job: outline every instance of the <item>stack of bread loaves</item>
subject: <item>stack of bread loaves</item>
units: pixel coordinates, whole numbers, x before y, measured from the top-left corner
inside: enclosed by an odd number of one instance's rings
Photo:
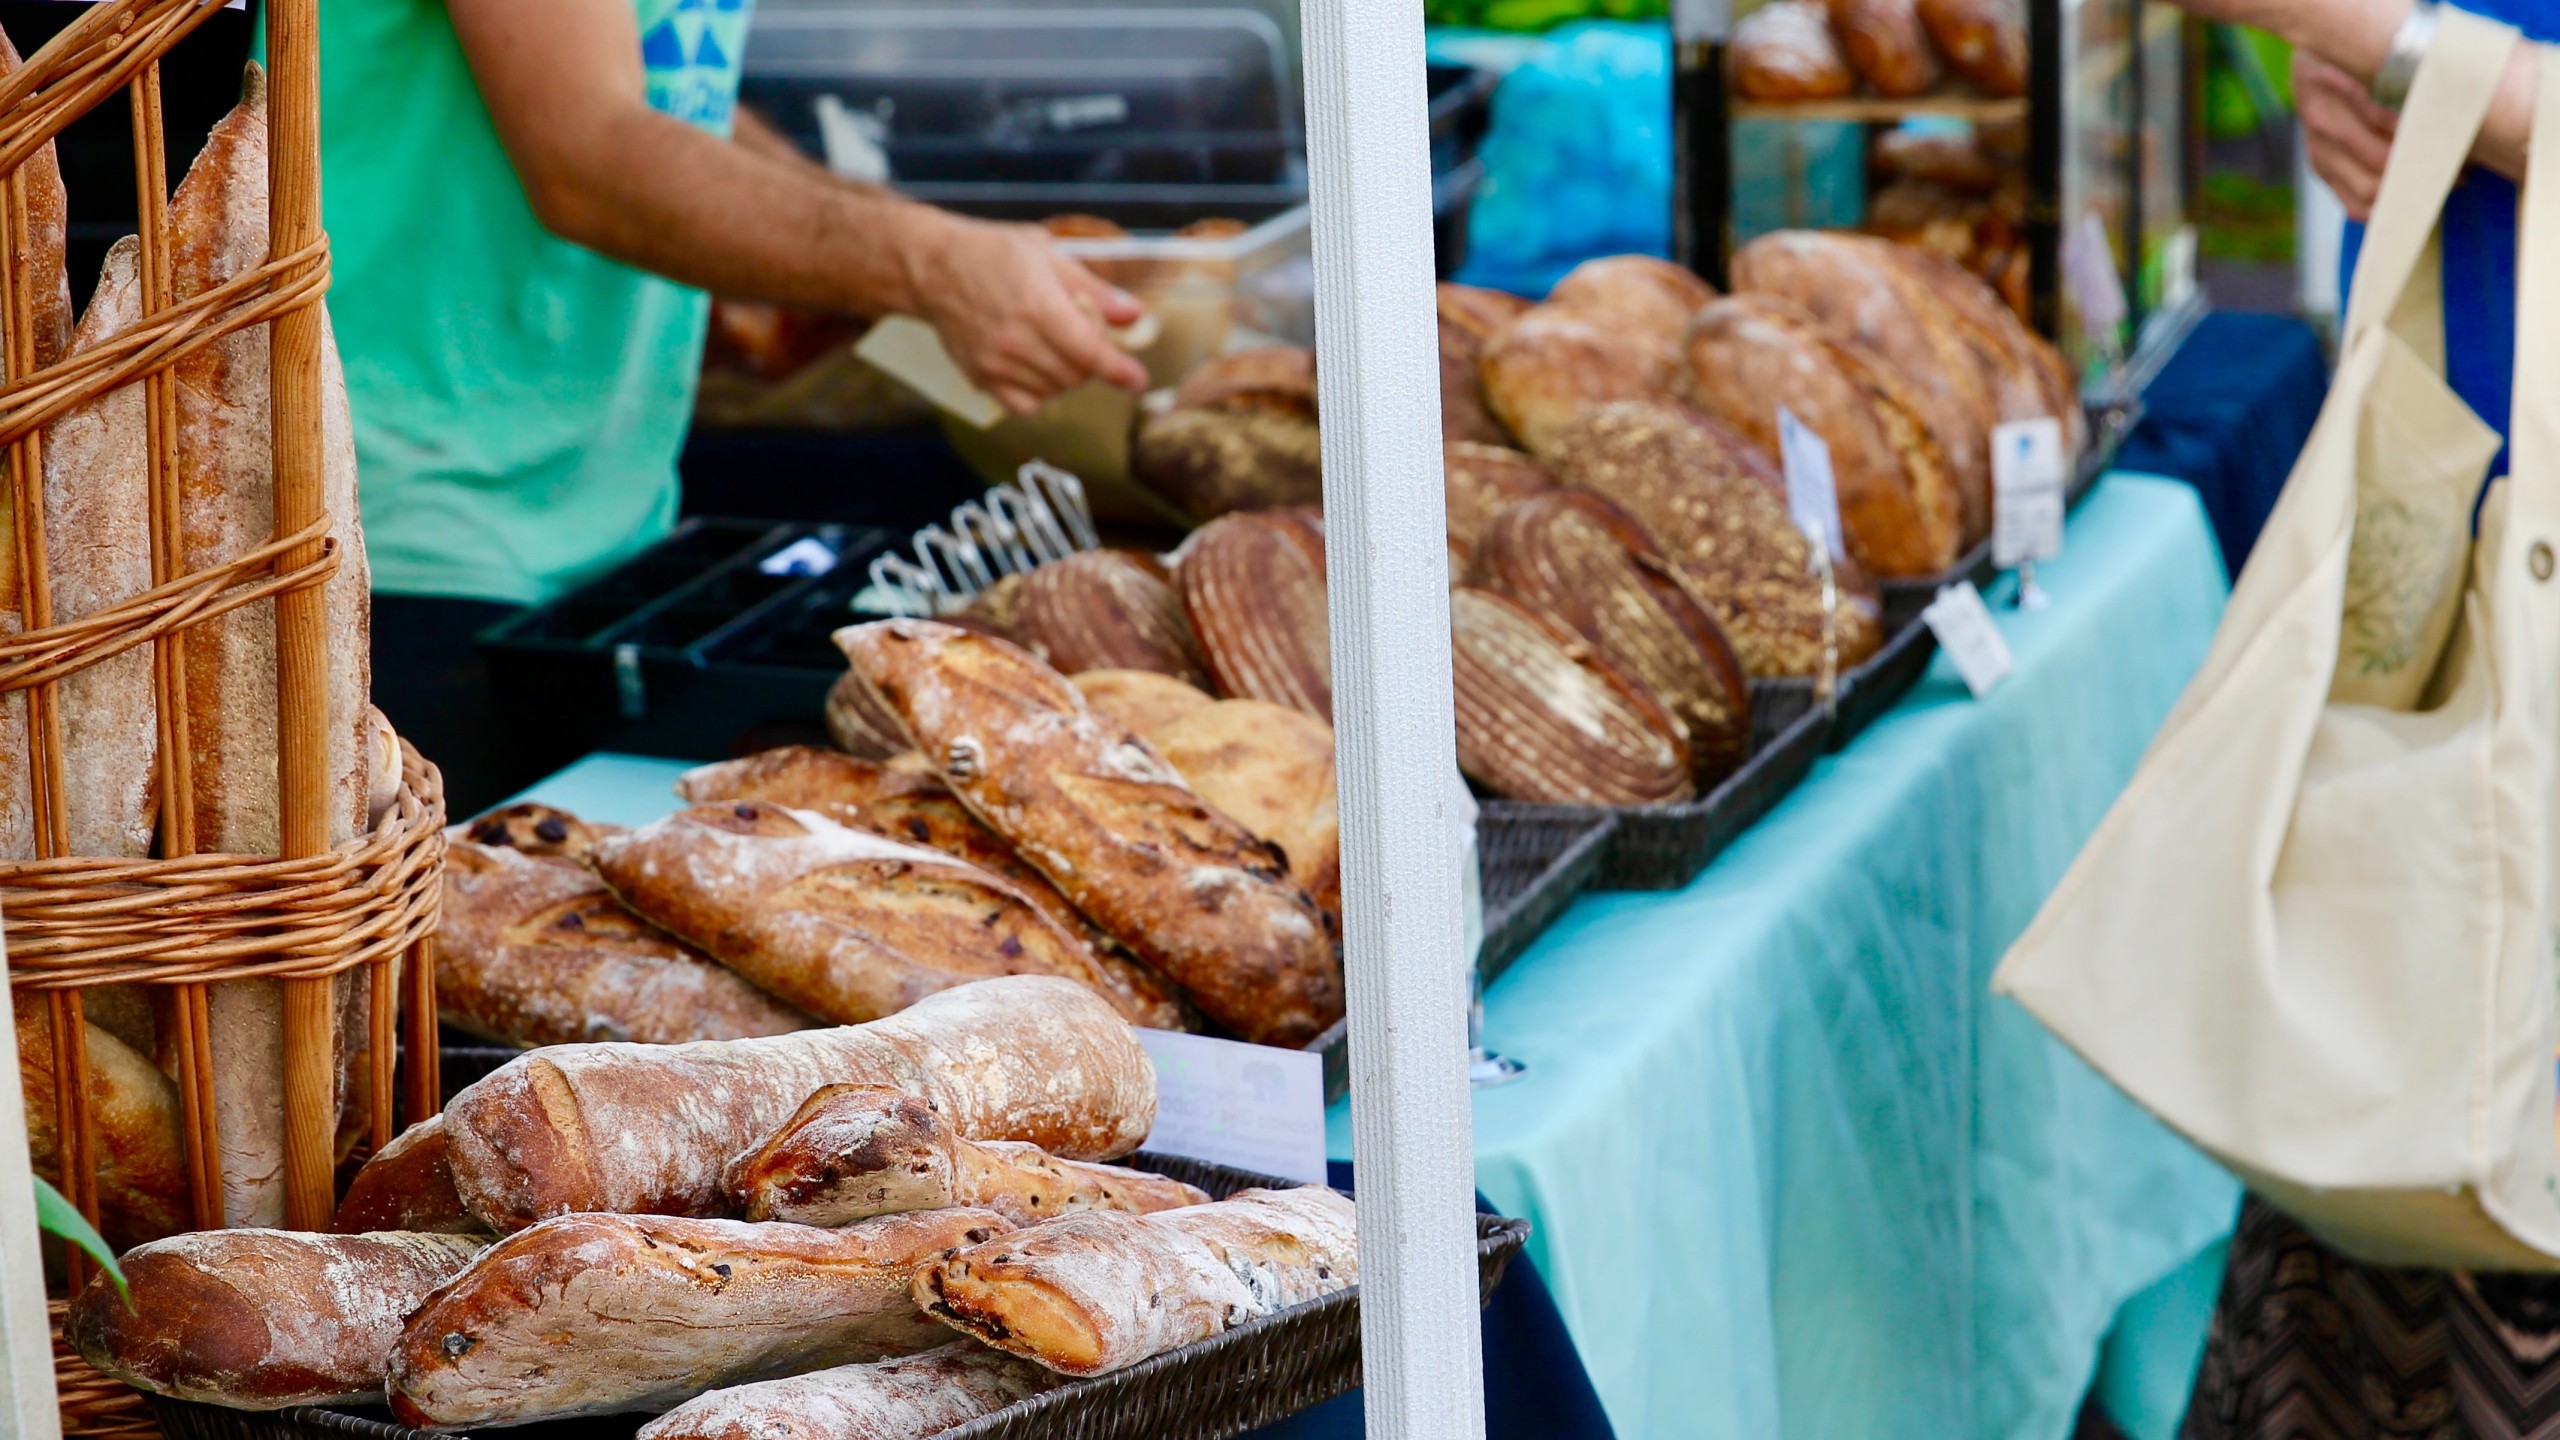
[[[2012,98],[2026,94],[2029,60],[2024,9],[2016,0],[1767,0],[1741,17],[1730,41],[1734,93],[1747,100],[1778,103],[1839,99],[1865,85],[1876,96],[1894,99],[1916,97],[1939,89],[1949,70],[1987,97]]]
[[[243,1409],[386,1400],[409,1425],[482,1427],[610,1414],[650,1413],[649,1440],[746,1440],[777,1435],[920,1440],[1078,1377],[1110,1372],[1358,1282],[1351,1202],[1329,1189],[1246,1190],[1219,1201],[1182,1181],[1106,1163],[1138,1149],[1155,1119],[1154,1070],[1127,1023],[1086,986],[1027,975],[953,988],[871,1024],[678,1046],[585,1043],[534,1051],[474,1084],[367,1164],[328,1235],[245,1228],[177,1236],[126,1253],[131,1305],[100,1279],[73,1303],[67,1336],[98,1369],[154,1393]]]

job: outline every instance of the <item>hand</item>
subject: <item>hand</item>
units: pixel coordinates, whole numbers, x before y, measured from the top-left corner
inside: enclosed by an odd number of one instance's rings
[[[2297,108],[2304,130],[2310,167],[2339,197],[2348,215],[2360,223],[2370,217],[2399,117],[2373,101],[2365,87],[2348,74],[2305,50],[2295,51],[2293,75]]]
[[[915,249],[910,262],[916,304],[961,369],[1012,412],[1024,415],[1093,377],[1135,392],[1149,381],[1144,368],[1114,342],[1106,328],[1134,324],[1144,312],[1139,302],[1058,251],[1047,235],[1033,226],[995,224],[930,210],[910,233]]]

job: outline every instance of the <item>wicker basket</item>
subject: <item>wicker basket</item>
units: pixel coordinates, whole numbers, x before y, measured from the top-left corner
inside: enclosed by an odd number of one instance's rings
[[[331,843],[325,583],[340,564],[323,495],[322,312],[329,262],[319,220],[316,0],[267,0],[270,252],[266,263],[185,302],[175,298],[158,62],[224,0],[103,0],[0,82],[0,377],[0,441],[17,484],[10,486],[24,631],[0,641],[0,692],[24,694],[38,860],[0,864],[0,918],[10,934],[7,974],[16,1004],[46,1007],[56,1076],[86,1073],[82,992],[103,984],[166,986],[194,1223],[219,1224],[223,1146],[217,1129],[208,985],[249,979],[281,981],[284,1195],[288,1224],[323,1229],[334,1206],[340,1085],[336,1066],[339,977],[361,970],[371,987],[370,1073],[359,1078],[371,1144],[387,1142],[399,1120],[398,1017],[406,999],[413,1066],[405,1098],[412,1117],[435,1109],[431,937],[440,890],[442,799],[437,773],[406,747],[397,804],[372,833]],[[149,646],[159,727],[158,784],[162,797],[193,794],[184,706],[187,630],[256,601],[273,607],[281,855],[198,854],[189,805],[163,805],[156,860],[69,856],[59,682],[106,659]],[[38,371],[35,367],[29,182],[20,169],[71,122],[120,95],[131,108],[138,184],[142,321],[111,341]],[[57,625],[49,592],[41,490],[43,426],[85,400],[138,381],[146,398],[151,588],[119,605]],[[275,527],[270,542],[218,567],[189,572],[183,559],[175,364],[228,335],[267,325]],[[70,1436],[151,1434],[135,1398],[64,1355],[59,1399]],[[66,1195],[95,1221],[98,1145],[85,1084],[61,1083],[54,1117]],[[74,1254],[65,1266],[75,1287],[87,1268]]]

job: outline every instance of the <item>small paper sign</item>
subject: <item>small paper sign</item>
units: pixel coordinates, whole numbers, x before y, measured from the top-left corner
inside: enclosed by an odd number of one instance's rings
[[[1993,476],[1995,488],[1994,564],[2003,569],[2053,558],[2061,553],[2064,534],[2065,463],[2062,426],[2057,418],[2041,418],[2003,423],[1995,428],[1992,439]]]
[[[1940,589],[1937,599],[1924,610],[1923,617],[1976,699],[1984,698],[2014,670],[2013,655],[1974,583],[1966,581]]]
[[[1157,1116],[1145,1149],[1311,1184],[1326,1182],[1323,1059],[1318,1052],[1269,1047],[1176,1032],[1141,1029],[1137,1034],[1155,1065],[1158,1089]]]
[[[1777,412],[1783,468],[1791,517],[1810,540],[1822,546],[1835,560],[1846,556],[1831,456],[1826,441],[1782,405]]]
[[[2065,238],[2060,258],[2064,283],[2070,291],[2085,331],[2094,336],[2112,337],[2130,313],[2126,293],[2103,222],[2095,212],[2086,213]]]

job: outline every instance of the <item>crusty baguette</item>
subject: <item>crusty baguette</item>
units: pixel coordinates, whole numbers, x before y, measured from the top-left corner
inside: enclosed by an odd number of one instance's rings
[[[675,783],[675,793],[691,805],[735,801],[765,801],[816,811],[847,825],[857,823],[865,807],[886,799],[946,793],[929,768],[910,751],[898,758],[874,760],[811,745],[784,745],[726,761],[702,765],[685,772]]]
[[[1087,1376],[1113,1371],[1358,1283],[1355,1212],[1348,1198],[1320,1186],[1279,1191],[1249,1190],[1217,1203],[1147,1215],[1101,1210],[1083,1212],[926,1265],[914,1278],[915,1302],[962,1333],[1065,1374]]]
[[[434,1289],[458,1273],[486,1241],[462,1236],[394,1233],[329,1235],[258,1228],[194,1232],[154,1242],[121,1258],[134,1300],[129,1308],[102,1275],[70,1307],[67,1338],[89,1363],[110,1376],[147,1391],[239,1409],[265,1410],[332,1402],[380,1400],[385,1370],[406,1319]]]
[[[965,1424],[1064,1383],[1053,1371],[966,1341],[916,1355],[827,1369],[781,1379],[714,1390],[685,1403],[641,1427],[636,1440],[918,1440]]]
[[[746,1040],[673,1046],[587,1045],[553,1047],[513,1061],[457,1094],[444,1114],[457,1188],[476,1217],[504,1233],[550,1216],[585,1210],[721,1216],[730,1208],[719,1183],[726,1161],[784,1124],[812,1092],[839,1081],[888,1085],[923,1097],[957,1133],[979,1140],[1021,1140],[1067,1158],[1109,1160],[1136,1150],[1155,1122],[1154,1068],[1130,1027],[1090,988],[1051,977],[1007,977],[942,992],[895,1016],[865,1025]]]
[[[828,733],[838,747],[857,757],[885,760],[914,748],[880,701],[858,675],[849,671],[831,686],[823,710]]]
[[[524,1047],[592,1041],[664,1043],[782,1034],[817,1023],[703,955],[650,927],[617,901],[601,879],[574,863],[458,840],[448,844],[436,957],[439,1011],[444,1022],[476,1035]]]
[[[598,841],[625,828],[584,820],[567,811],[535,802],[523,802],[490,811],[465,824],[448,827],[448,840],[467,840],[478,845],[518,850],[529,856],[561,858],[584,864]]]
[[[416,1310],[393,1352],[387,1387],[394,1415],[412,1425],[511,1424],[551,1418],[667,1409],[710,1388],[933,1349],[947,1334],[915,1310],[907,1286],[918,1267],[940,1253],[1004,1236],[1013,1226],[992,1211],[946,1210],[878,1218],[843,1229],[658,1216],[568,1215],[515,1234],[493,1246]]]
[[[1195,709],[1214,703],[1216,698],[1197,686],[1153,671],[1107,669],[1086,671],[1069,677],[1092,709],[1149,740],[1159,729]]]
[[[807,1013],[839,1023],[857,1023],[896,1013],[932,993],[998,975],[1045,974],[1087,984],[1118,1006],[1123,1002],[1089,945],[1051,920],[1024,892],[998,876],[946,854],[844,827],[818,814],[763,802],[701,804],[597,846],[595,869],[635,911]]]
[[[1185,715],[1145,737],[1206,802],[1283,850],[1290,875],[1327,913],[1339,917],[1341,900],[1338,815],[1333,732],[1330,724],[1290,708],[1259,700],[1224,700]]]
[[[414,1123],[368,1159],[350,1183],[330,1227],[341,1235],[385,1231],[486,1235],[487,1229],[463,1207],[453,1180],[441,1115]]]
[[[102,1236],[119,1250],[173,1234],[191,1224],[184,1158],[180,1101],[176,1086],[143,1055],[94,1024],[83,1024],[87,1056],[89,1114],[96,1144],[95,1157]],[[57,1125],[57,1091],[49,1004],[41,994],[26,992],[17,997],[14,1022],[31,1163],[36,1173],[59,1185],[64,1185]]]
[[[1014,645],[930,622],[900,620],[849,627],[835,637],[963,801],[1089,915],[1151,967],[1181,987],[1206,1015],[1251,1041],[1302,1046],[1343,1015],[1343,992],[1337,949],[1322,912],[1290,878],[1277,850],[1201,801],[1169,764],[1129,731],[1092,713],[1072,684]]]
[[[210,852],[273,856],[281,845],[277,747],[277,651],[272,601],[261,601],[186,630],[188,736],[194,753],[192,804],[197,847]],[[182,549],[190,572],[224,564],[273,538],[275,520],[267,327],[238,331],[177,363],[179,484],[185,501]],[[368,796],[369,578],[357,514],[355,453],[344,382],[324,313],[322,343],[323,492],[338,549],[338,569],[324,587],[332,841],[351,839],[364,821]],[[275,1224],[284,1217],[283,1002],[280,981],[236,981],[214,986],[209,996],[226,1218],[234,1225]],[[217,124],[170,201],[175,298],[189,300],[264,263],[268,256],[268,137],[263,73],[251,66],[241,102]]]
[[[1109,1208],[1141,1213],[1207,1202],[1209,1196],[1184,1182],[1121,1167],[1059,1159],[1023,1142],[973,1141],[951,1132],[923,1100],[885,1086],[833,1085],[814,1093],[780,1129],[731,1161],[724,1172],[724,1187],[744,1217],[833,1227],[888,1213],[962,1206],[990,1208],[1018,1224],[1036,1223],[1088,1208]]]

